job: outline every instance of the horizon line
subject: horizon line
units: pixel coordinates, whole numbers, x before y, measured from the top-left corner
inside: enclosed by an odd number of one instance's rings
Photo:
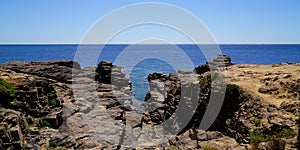
[[[100,43],[64,43],[0,43],[0,45],[173,45],[171,44],[180,45],[300,45],[300,43],[197,43],[199,44],[195,43],[143,43],[139,44],[125,43],[106,43],[108,44]]]

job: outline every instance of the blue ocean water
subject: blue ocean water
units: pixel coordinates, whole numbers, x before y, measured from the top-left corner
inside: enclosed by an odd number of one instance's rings
[[[300,63],[300,44],[288,45],[238,45],[233,44],[229,45],[219,45],[222,53],[230,56],[234,64],[270,64],[288,62]],[[60,60],[74,60],[74,58],[78,45],[0,45],[0,64],[3,63],[13,61],[24,61],[28,62],[33,61]],[[201,65],[207,61],[197,45],[174,45],[182,49],[191,61],[192,65],[186,65],[181,57],[182,53],[177,53],[175,54],[173,46],[167,45],[140,45],[132,46],[131,44],[131,51],[140,52],[135,55],[131,55],[130,58],[126,59],[126,62],[133,62],[139,58],[152,52],[161,52],[163,57],[170,58],[179,64],[177,67],[180,69],[191,69],[195,66]],[[127,66],[121,63],[116,65],[123,65],[125,73],[129,76],[132,82],[133,90],[134,94],[132,95],[137,99],[142,100],[149,89],[147,80],[146,78],[149,73],[156,72],[161,72],[167,74],[176,70],[174,67],[165,61],[155,58],[149,58],[137,63],[132,70],[126,70]],[[130,45],[105,45],[97,61],[108,60],[115,62],[118,57]],[[85,49],[93,49],[97,50],[98,45],[87,45]],[[81,64],[84,68],[88,64]]]

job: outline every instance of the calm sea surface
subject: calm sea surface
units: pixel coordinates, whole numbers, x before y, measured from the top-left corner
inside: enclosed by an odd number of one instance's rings
[[[149,73],[154,72],[160,72],[168,74],[168,73],[173,72],[178,69],[191,69],[195,66],[197,66],[206,62],[206,60],[200,49],[196,45],[129,45],[106,45],[99,56],[97,62],[104,60],[109,60],[119,62],[118,65],[122,65],[124,67],[124,71],[131,79],[133,85],[134,97],[137,99],[143,100],[145,95],[148,90],[148,84],[146,78]],[[300,45],[219,45],[222,53],[230,56],[234,64],[270,64],[288,62],[300,63]],[[24,61],[28,62],[33,61],[60,60],[73,60],[79,45],[0,45],[0,63],[3,63],[13,61]],[[129,66],[126,65],[132,64],[136,61],[147,56],[151,56],[151,52],[160,54],[161,58],[166,58],[177,62],[175,67],[163,59],[153,58],[149,57],[132,66],[133,70],[126,70]],[[116,61],[118,57],[126,48],[133,54],[128,56],[124,55],[128,59],[121,59],[121,61]],[[98,45],[86,45],[86,49],[100,50]],[[185,55],[190,60],[192,65],[188,65],[183,60],[182,55]],[[183,53],[179,53],[175,50],[174,46],[181,49]],[[83,66],[95,65],[97,64],[80,64]]]

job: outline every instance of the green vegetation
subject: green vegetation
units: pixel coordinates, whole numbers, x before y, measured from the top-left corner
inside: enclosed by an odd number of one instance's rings
[[[187,82],[187,87],[191,87],[193,83],[191,82]]]
[[[60,146],[65,146],[66,144],[67,143],[63,142],[58,145]]]
[[[284,140],[281,138],[272,137],[271,139],[266,142],[270,142],[269,143],[265,148],[269,150],[284,150],[285,148],[286,143],[285,140]],[[252,150],[258,150],[258,143],[251,143],[252,147]]]
[[[57,98],[56,100],[57,96],[55,93],[48,93],[47,97],[48,95],[48,101],[49,99],[48,103],[50,106],[54,106],[57,105]]]
[[[231,119],[228,119],[225,121],[227,126],[229,126],[231,123]]]
[[[176,146],[173,145],[169,147],[168,146],[167,150],[180,150],[180,148]]]
[[[49,84],[50,87],[54,89],[54,84]]]
[[[261,132],[257,131],[252,131],[250,134],[250,139],[251,143],[256,144],[260,143],[261,142],[265,142],[269,140],[269,138],[263,135]]]
[[[202,76],[198,76],[197,79],[197,81],[200,81],[204,78]]]
[[[10,91],[14,93],[15,93],[15,90],[13,86],[9,83],[4,80],[5,79],[0,78],[0,86],[4,87]]]
[[[250,130],[249,127],[245,126],[242,126],[242,129],[245,131],[249,130],[248,131]]]
[[[259,119],[255,118],[253,121],[255,126],[258,127],[261,125],[261,119]]]
[[[31,132],[30,128],[33,127],[33,124],[28,124],[27,128],[26,129],[28,134],[31,134]]]
[[[270,131],[269,132],[263,131],[254,131],[250,133],[250,138],[253,149],[257,149],[258,148],[258,144],[262,142],[268,142],[270,143],[267,149],[282,150],[285,148],[286,143],[284,139],[282,138],[288,138],[292,137],[296,135],[294,131],[292,129],[288,128],[283,128],[282,130],[274,132]],[[262,132],[265,133],[269,133],[271,134],[263,135]]]
[[[78,149],[86,149],[86,146],[82,144],[81,143],[78,147]]]
[[[42,120],[42,126],[46,127],[45,126],[52,128],[51,124],[47,121],[46,120]]]
[[[0,99],[1,99],[0,103],[6,105],[8,105],[13,99],[14,101],[15,95],[15,90],[13,86],[9,83],[4,80],[5,79],[0,78]]]
[[[208,146],[206,146],[202,148],[204,149],[202,150],[218,150],[218,148]]]
[[[58,147],[60,148],[55,148],[55,150],[69,150],[67,148],[63,147]],[[80,148],[79,147],[79,149],[80,149]]]
[[[27,129],[27,134],[31,134],[31,131],[29,126],[27,126],[26,131]]]
[[[230,84],[226,85],[226,91],[228,91],[229,92],[238,90],[238,86],[234,84]]]
[[[213,80],[214,80],[218,78],[218,73],[214,72],[210,72],[212,73],[208,74],[207,78],[208,76],[208,79]]]
[[[58,146],[58,144],[54,141],[49,141],[49,145],[50,147],[54,147],[54,148]]]
[[[289,128],[284,128],[279,134],[278,132],[276,136],[279,137],[286,137],[289,138],[287,137],[292,137],[296,135],[296,133],[294,132],[295,131]]]
[[[48,100],[50,101],[48,102],[50,106],[54,106],[57,105],[57,99],[53,98],[55,99]]]
[[[54,93],[49,93],[48,96],[50,98],[55,98],[56,96],[56,94]]]

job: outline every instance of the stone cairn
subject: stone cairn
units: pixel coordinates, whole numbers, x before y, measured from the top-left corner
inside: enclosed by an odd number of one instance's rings
[[[223,69],[231,65],[234,65],[231,62],[231,58],[229,56],[221,54],[218,54],[216,58],[211,61],[207,61],[206,64],[204,64],[200,66],[196,67],[194,71],[198,74],[204,74],[202,73],[207,72],[211,70],[216,70]]]
[[[212,66],[213,67],[218,67],[216,68],[223,67],[227,67],[231,65],[232,65],[231,60],[231,58],[229,56],[221,54],[218,54],[216,58],[214,59],[212,60],[214,61],[208,61],[208,64]]]

